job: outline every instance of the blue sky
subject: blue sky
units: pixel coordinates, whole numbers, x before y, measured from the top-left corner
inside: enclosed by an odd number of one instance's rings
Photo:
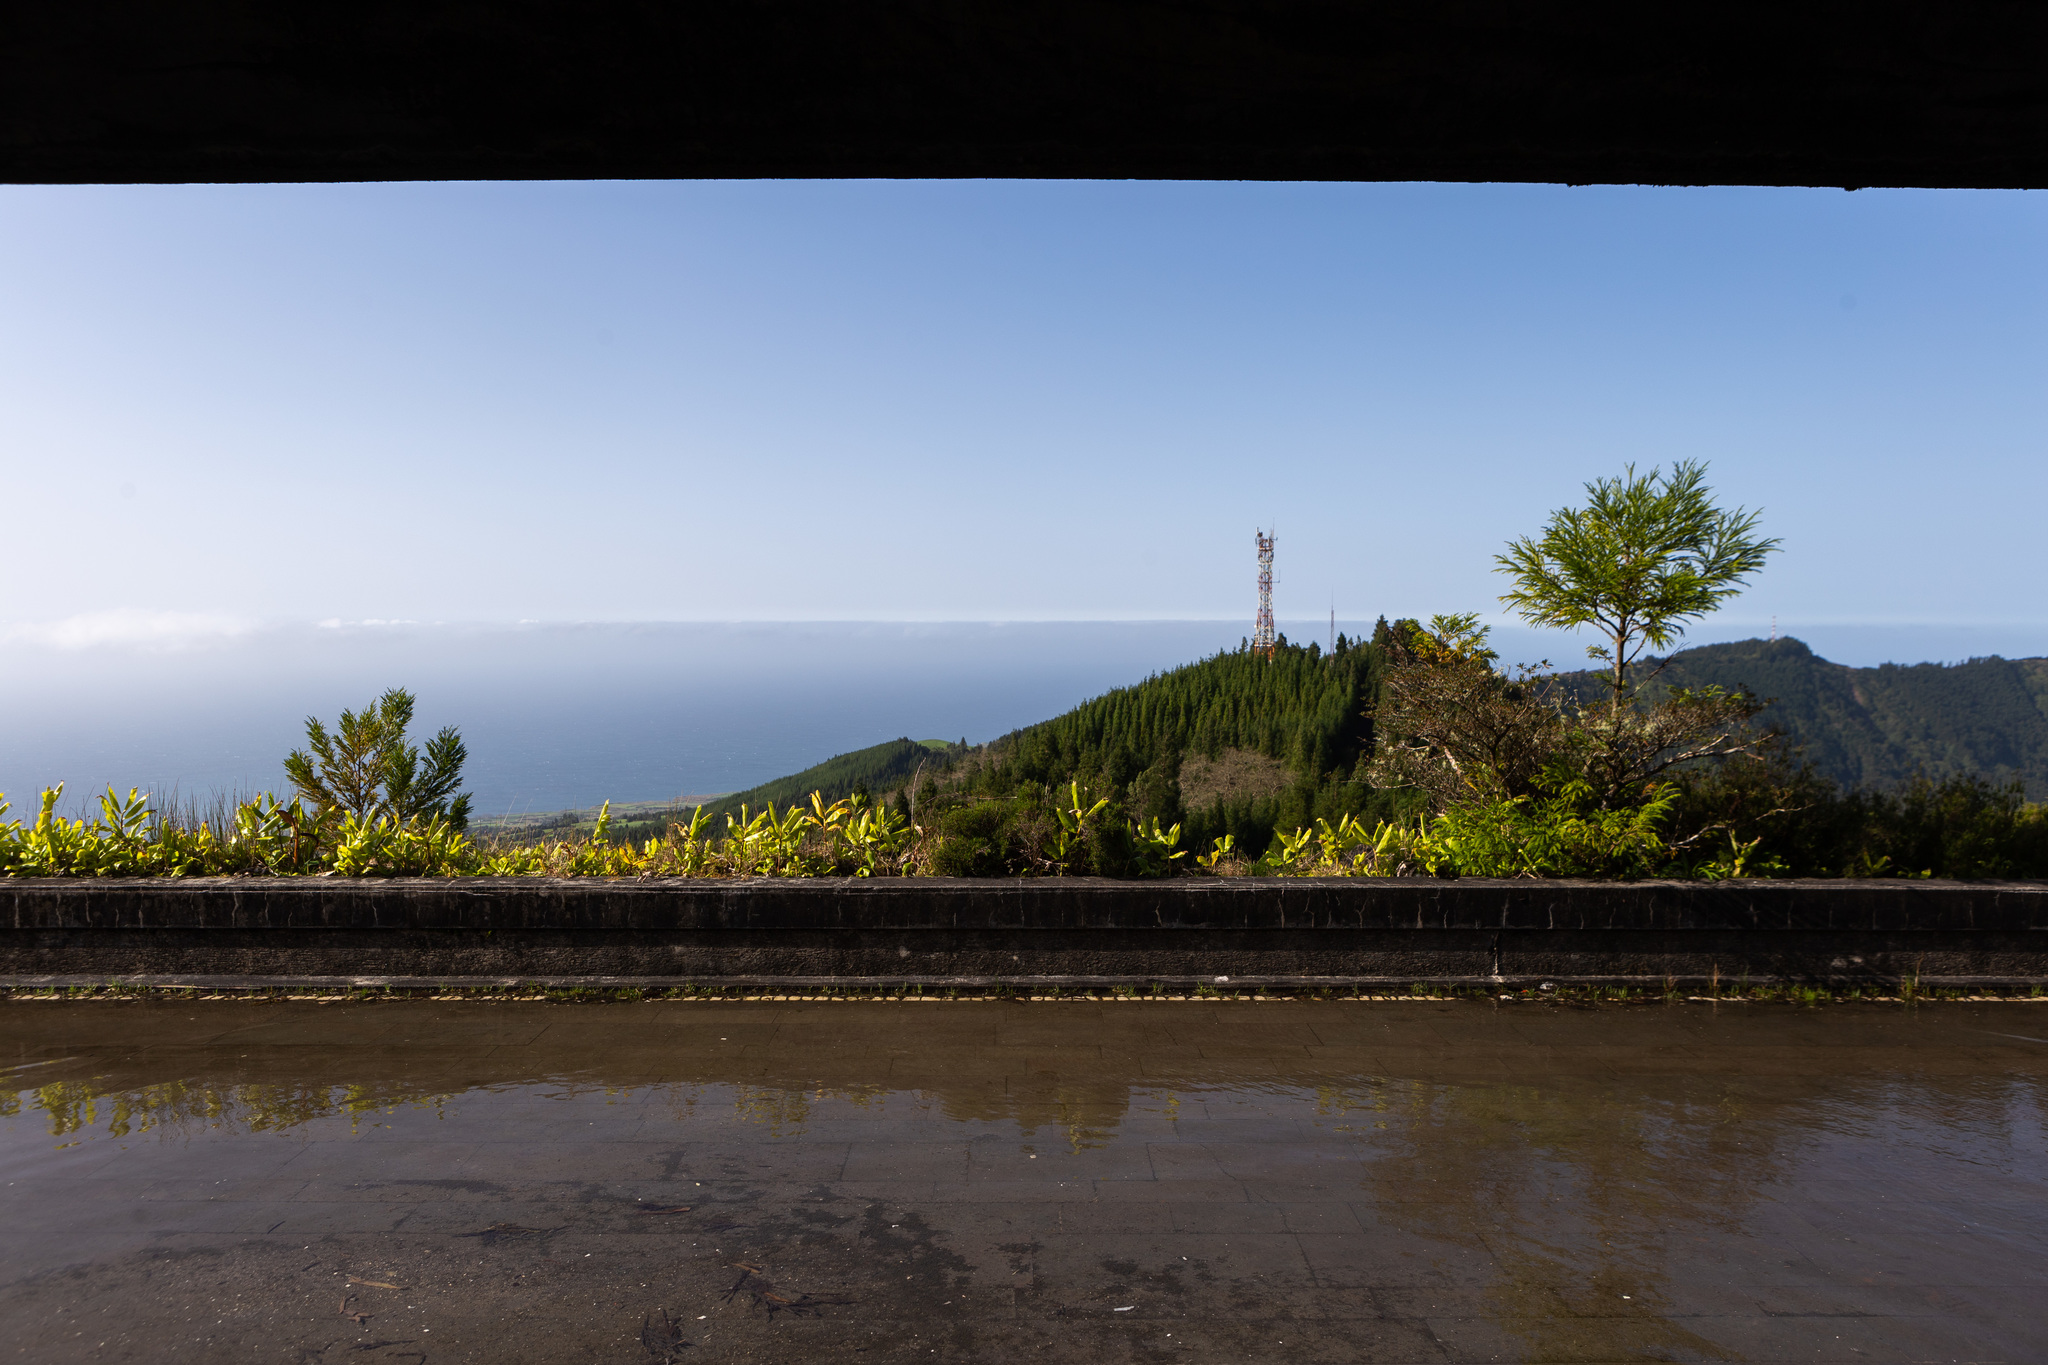
[[[1250,619],[1253,526],[1277,524],[1282,617],[1498,609],[1491,556],[1598,475],[1703,458],[1726,502],[1759,506],[1786,549],[1716,627],[1935,624],[1998,628],[2048,654],[2037,532],[2048,495],[2048,195],[2017,193],[1273,184],[748,182],[0,188],[0,539],[8,587],[0,627],[17,644],[194,638],[256,626],[367,621]]]

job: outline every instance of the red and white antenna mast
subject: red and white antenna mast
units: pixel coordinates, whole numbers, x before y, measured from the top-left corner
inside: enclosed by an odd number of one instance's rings
[[[1270,659],[1275,651],[1276,635],[1272,604],[1272,567],[1276,536],[1255,530],[1259,569],[1258,580],[1259,604],[1251,646],[1253,653]]]

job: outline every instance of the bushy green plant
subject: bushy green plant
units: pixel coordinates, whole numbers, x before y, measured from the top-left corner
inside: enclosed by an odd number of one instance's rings
[[[2020,783],[1999,784],[1980,777],[1920,778],[1896,788],[1844,789],[1781,751],[1762,761],[1705,768],[1678,775],[1671,840],[1679,862],[1691,875],[1723,875],[1736,848],[1744,848],[1747,874],[1807,877],[1897,877],[2030,878],[2048,876],[2048,807],[2026,804]]]
[[[1370,828],[1351,817],[1281,832],[1258,870],[1279,875],[1330,876],[1632,877],[1654,874],[1667,862],[1669,850],[1658,830],[1676,800],[1674,792],[1660,788],[1639,806],[1609,809],[1592,802],[1585,782],[1560,773],[1543,793],[1453,804],[1433,818],[1419,816],[1413,823],[1382,821]]]
[[[1691,875],[1706,880],[1730,880],[1748,877],[1772,877],[1785,875],[1790,869],[1780,856],[1759,851],[1762,835],[1746,841],[1739,840],[1732,831],[1722,831],[1726,841],[1725,849],[1709,844],[1708,853],[1690,867]]]
[[[1061,875],[1080,871],[1109,876],[1158,877],[1176,874],[1187,853],[1181,846],[1181,826],[1163,826],[1156,816],[1142,821],[1129,819],[1110,798],[1098,798],[1075,781],[1048,805],[1042,793],[1027,789],[1006,800],[984,800],[954,807],[937,818],[932,828],[924,832],[915,863],[922,872],[947,876]]]
[[[103,875],[125,869],[122,865],[128,861],[129,845],[120,832],[96,823],[90,826],[83,818],[68,819],[54,813],[63,791],[62,785],[44,791],[36,820],[26,828],[18,820],[0,830],[0,857],[9,873],[28,876]],[[0,815],[10,807],[0,800]]]
[[[1024,870],[1016,865],[1022,852],[1016,839],[1018,814],[1007,802],[985,802],[956,809],[942,815],[925,864],[931,875],[958,877],[994,877],[1012,875]]]
[[[1052,870],[1063,873],[1085,856],[1091,831],[1100,825],[1110,805],[1109,798],[1094,798],[1092,790],[1085,797],[1079,780],[1071,780],[1066,797],[1053,808],[1057,826],[1051,837],[1047,860]]]
[[[1213,838],[1210,852],[1196,855],[1194,860],[1197,865],[1210,872],[1221,872],[1231,864],[1239,862],[1234,836],[1227,834]]]
[[[1676,798],[1662,788],[1639,806],[1614,810],[1590,805],[1564,794],[1537,798],[1521,797],[1451,807],[1430,826],[1429,837],[1445,864],[1464,876],[1637,878],[1654,874],[1664,863],[1668,849],[1658,830]]]
[[[1188,857],[1188,851],[1180,848],[1181,826],[1177,823],[1163,831],[1156,816],[1147,821],[1135,823],[1132,830],[1135,860],[1142,876],[1157,877],[1173,875],[1178,860]]]
[[[182,823],[149,805],[149,797],[132,788],[124,799],[110,788],[99,800],[99,819],[67,818],[55,813],[64,788],[61,784],[42,793],[37,820],[25,827],[19,820],[0,826],[0,874],[36,876],[216,875],[235,873],[289,874],[321,869],[330,823],[295,800],[287,806],[267,795],[235,804],[217,826],[204,822]],[[0,815],[10,807],[0,796]]]
[[[332,860],[333,870],[345,876],[419,876],[458,875],[475,865],[471,844],[451,822],[437,814],[405,822],[386,814],[364,820],[351,813],[344,817]]]

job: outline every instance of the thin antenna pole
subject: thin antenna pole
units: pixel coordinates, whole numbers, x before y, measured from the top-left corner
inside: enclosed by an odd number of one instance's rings
[[[1272,604],[1272,568],[1276,536],[1255,529],[1255,540],[1259,568],[1258,579],[1259,604],[1251,647],[1254,654],[1272,659],[1275,649],[1275,625]]]

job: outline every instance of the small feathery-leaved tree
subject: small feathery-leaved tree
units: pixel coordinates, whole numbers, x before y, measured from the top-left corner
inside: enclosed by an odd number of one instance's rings
[[[1738,593],[1780,541],[1754,535],[1761,512],[1716,508],[1700,462],[1680,461],[1667,477],[1657,469],[1639,477],[1632,464],[1622,477],[1588,482],[1586,506],[1555,510],[1540,537],[1515,539],[1495,562],[1515,586],[1500,598],[1538,628],[1595,628],[1607,641],[1587,650],[1610,671],[1611,711],[1618,716],[1629,690],[1628,669],[1647,648],[1665,649],[1683,634],[1683,623],[1704,616]]]
[[[323,808],[348,813],[365,822],[385,815],[402,824],[424,817],[439,817],[459,831],[467,826],[470,797],[457,791],[467,753],[456,727],[444,727],[421,748],[406,741],[416,701],[410,692],[394,687],[360,712],[344,710],[332,733],[314,716],[306,719],[307,749],[294,749],[285,760],[286,775],[302,798]]]

